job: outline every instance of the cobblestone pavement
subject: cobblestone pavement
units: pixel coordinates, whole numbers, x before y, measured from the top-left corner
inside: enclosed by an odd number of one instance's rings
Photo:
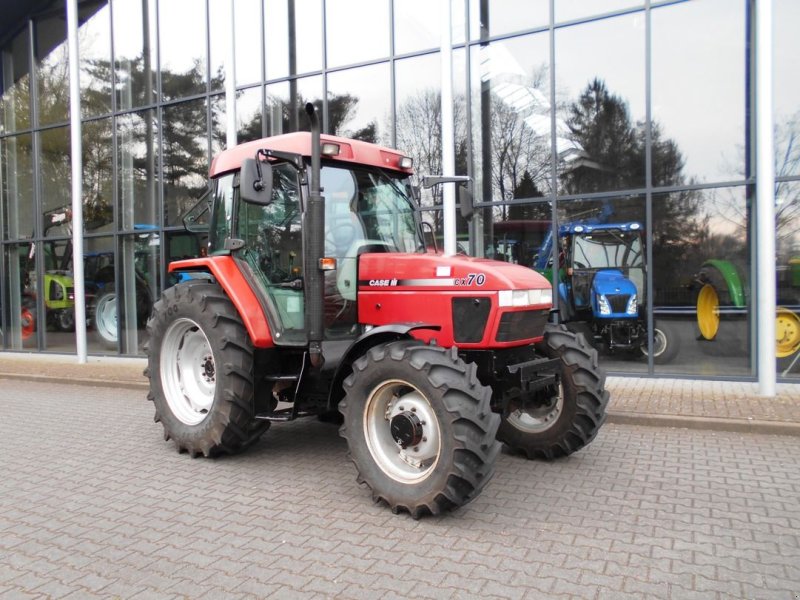
[[[205,461],[178,454],[163,439],[142,391],[6,380],[0,380],[0,598],[52,597],[193,598],[299,597],[382,598],[778,598],[796,600],[800,595],[800,440],[796,437],[607,425],[592,445],[568,459],[545,463],[500,454],[495,478],[473,503],[450,515],[416,521],[372,503],[367,490],[355,484],[355,471],[335,427],[312,420],[274,426],[256,446],[241,456]]]

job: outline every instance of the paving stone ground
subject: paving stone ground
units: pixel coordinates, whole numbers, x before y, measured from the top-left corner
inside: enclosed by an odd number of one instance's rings
[[[800,588],[800,437],[606,425],[592,445],[568,459],[547,463],[501,454],[494,479],[474,502],[451,515],[417,521],[372,503],[367,491],[355,484],[355,471],[335,427],[310,419],[274,426],[254,448],[240,456],[205,461],[178,454],[163,439],[142,390],[0,379],[0,598],[406,598],[776,598],[798,600]]]
[[[632,377],[608,377],[607,386],[611,394],[609,411],[621,417],[672,416],[695,419],[697,426],[709,426],[708,419],[763,424],[762,431],[770,424],[785,424],[796,425],[794,433],[800,436],[800,384],[778,383],[776,398],[759,397],[757,384],[745,382]],[[0,353],[0,376],[59,382],[71,381],[91,385],[110,385],[144,390],[148,384],[142,373],[147,362],[141,358],[106,358],[90,357],[87,364],[77,364],[75,356],[11,353]],[[654,420],[640,419],[641,423],[656,424]],[[791,428],[774,428],[783,433],[790,432]],[[749,430],[760,431],[756,426]]]

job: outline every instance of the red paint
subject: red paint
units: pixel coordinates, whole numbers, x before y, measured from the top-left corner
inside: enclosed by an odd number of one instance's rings
[[[215,177],[221,174],[239,169],[244,159],[255,158],[258,149],[267,149],[292,153],[310,157],[311,153],[311,134],[307,132],[297,132],[244,143],[221,153],[213,159],[210,170],[210,177]],[[322,156],[326,159],[378,167],[392,170],[411,175],[412,169],[403,169],[398,166],[398,160],[406,155],[398,151],[362,141],[326,135],[321,135],[321,144],[334,143],[339,145],[339,154],[335,156]]]
[[[258,300],[250,286],[241,273],[233,258],[229,256],[212,256],[171,262],[169,266],[169,272],[182,271],[206,271],[212,273],[217,281],[225,291],[235,306],[247,329],[254,347],[261,348],[269,348],[274,346],[269,325]]]
[[[358,297],[359,323],[375,325],[382,325],[400,322],[422,322],[442,325],[441,331],[417,330],[411,334],[425,341],[435,339],[439,345],[447,347],[455,345],[464,349],[515,347],[541,341],[541,337],[505,342],[496,342],[495,337],[503,313],[536,309],[549,311],[551,304],[523,307],[498,307],[498,290],[548,289],[552,286],[546,279],[531,269],[507,263],[463,256],[446,257],[432,254],[396,254],[380,253],[361,255],[359,263],[359,288]],[[452,298],[460,296],[491,298],[492,306],[483,339],[476,343],[455,343],[452,327]],[[450,275],[437,276],[437,267],[450,267]],[[389,281],[390,285],[370,285],[370,281]],[[458,280],[465,285],[454,285],[450,279]],[[483,276],[482,285],[477,284],[479,274]],[[418,280],[413,284],[407,284],[413,280]],[[470,275],[474,276],[470,285]]]

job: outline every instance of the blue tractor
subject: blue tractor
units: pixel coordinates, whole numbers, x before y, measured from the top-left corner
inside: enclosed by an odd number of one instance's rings
[[[558,295],[561,318],[570,329],[581,332],[601,351],[631,358],[647,356],[647,317],[645,311],[646,260],[642,225],[637,222],[598,224],[578,223],[562,225],[559,229]],[[653,358],[655,363],[662,364],[671,361],[679,350],[679,338],[667,322],[654,324],[653,337]],[[535,260],[534,268],[552,279],[552,236],[548,234]]]

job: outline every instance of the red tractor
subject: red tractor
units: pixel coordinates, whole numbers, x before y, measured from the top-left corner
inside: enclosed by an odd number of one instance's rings
[[[193,276],[163,292],[148,323],[150,394],[166,438],[193,457],[238,452],[253,444],[271,424],[310,415],[338,418],[360,481],[395,512],[405,510],[415,517],[454,509],[474,499],[492,477],[500,442],[529,457],[553,458],[573,453],[592,441],[604,421],[608,397],[595,352],[581,335],[549,322],[552,294],[550,283],[534,271],[517,265],[463,256],[443,256],[426,248],[418,209],[412,196],[410,159],[396,151],[360,141],[320,135],[313,104],[306,107],[313,130],[246,143],[222,153],[212,162],[208,256],[170,263],[169,271]]]

